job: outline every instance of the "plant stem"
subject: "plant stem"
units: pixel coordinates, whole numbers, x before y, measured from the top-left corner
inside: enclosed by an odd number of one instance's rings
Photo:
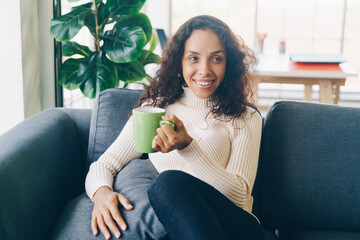
[[[98,52],[100,52],[101,48],[100,50],[100,40],[99,31],[98,14],[98,6],[96,5],[96,1],[94,0],[92,0],[95,10],[95,20],[96,32],[95,41],[96,47]]]

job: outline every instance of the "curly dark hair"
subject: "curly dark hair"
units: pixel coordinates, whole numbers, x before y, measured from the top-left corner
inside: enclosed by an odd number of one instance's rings
[[[235,36],[226,23],[212,16],[204,15],[200,15],[192,18],[185,22],[168,41],[164,49],[162,58],[159,69],[150,85],[146,89],[145,93],[139,100],[138,105],[148,101],[149,105],[163,108],[176,102],[182,97],[184,92],[182,87],[185,82],[184,78],[177,75],[182,73],[182,68],[181,64],[184,51],[184,46],[186,41],[195,29],[210,29],[218,35],[225,48],[226,54],[226,66],[224,78],[219,86],[211,97],[212,108],[211,112],[215,118],[219,119],[223,116],[230,120],[236,118],[241,117],[246,110],[246,106],[250,106],[256,109],[252,99],[252,94],[250,83],[251,75],[248,70],[257,62],[254,52],[247,46],[241,38]]]

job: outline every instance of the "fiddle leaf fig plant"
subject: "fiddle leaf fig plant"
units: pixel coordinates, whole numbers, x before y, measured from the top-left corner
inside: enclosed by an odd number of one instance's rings
[[[128,83],[139,82],[145,78],[150,79],[145,70],[144,66],[151,63],[157,63],[159,60],[159,56],[153,53],[158,41],[157,37],[153,32],[149,18],[144,14],[139,12],[146,0],[105,0],[92,0],[91,2],[78,6],[72,8],[70,12],[66,14],[51,20],[50,35],[57,41],[62,43],[62,49],[63,56],[67,58],[61,66],[59,74],[59,84],[70,90],[79,88],[86,97],[90,98],[94,98],[102,91],[109,88],[114,88],[118,87],[120,81],[124,82],[125,87]],[[76,36],[83,27],[88,28],[94,43],[93,46],[85,46],[71,40]],[[79,0],[68,0],[71,2],[76,2]]]

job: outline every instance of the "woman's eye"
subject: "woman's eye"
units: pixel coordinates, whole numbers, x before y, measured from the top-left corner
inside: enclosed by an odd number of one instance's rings
[[[211,61],[216,62],[221,62],[223,59],[220,57],[215,57],[211,59],[213,60]]]
[[[189,57],[189,60],[192,61],[197,61],[199,59],[197,58],[198,57],[193,56]]]

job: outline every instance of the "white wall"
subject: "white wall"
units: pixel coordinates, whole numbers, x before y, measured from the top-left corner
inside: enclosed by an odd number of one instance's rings
[[[50,21],[53,17],[53,10],[52,1],[46,0],[20,0],[21,12],[22,48],[23,60],[23,72],[24,94],[24,106],[25,118],[33,115],[47,108],[55,106],[54,59],[54,51],[53,40],[50,36],[49,32],[50,28]]]
[[[171,24],[171,0],[147,0],[142,9],[143,12],[150,18],[153,28],[163,28],[167,36],[169,36]]]
[[[34,114],[41,111],[40,94],[40,76],[41,72],[40,57],[40,51],[38,17],[38,4],[36,0],[20,0],[21,20],[21,29],[22,51],[23,80],[24,92],[24,114],[25,118]]]
[[[52,1],[46,0],[15,0],[11,1],[7,1],[6,7],[0,7],[0,28],[6,37],[0,38],[0,103],[0,134],[6,131],[24,119],[33,115],[47,108],[55,106],[54,75],[54,56],[53,39],[49,36],[50,20],[53,16]],[[163,28],[169,36],[171,24],[171,0],[148,0],[142,10],[148,15],[154,28]]]
[[[54,75],[54,58],[53,41],[49,35],[50,21],[53,12],[52,7],[52,1],[44,0],[15,0],[13,1],[8,1],[5,7],[0,7],[0,28],[4,34],[0,39],[0,110],[0,134],[8,130],[24,119],[33,115],[47,108],[55,106]]]
[[[167,37],[169,37],[171,32],[171,0],[147,0],[141,10],[141,12],[145,13],[149,18],[151,22],[153,29],[159,28],[164,30]],[[158,69],[158,64],[150,64],[146,66],[145,65],[145,69],[148,74],[153,77]],[[162,49],[159,43],[154,51],[154,52],[160,56],[162,55]],[[143,87],[137,84],[132,84],[135,86],[133,87],[131,83],[128,88],[136,88]]]
[[[20,17],[20,0],[13,0],[11,1],[7,1],[6,6],[0,7],[0,27],[2,34],[0,41],[0,88],[0,134],[7,130],[24,119],[23,89],[22,72],[21,36]]]
[[[53,1],[49,0],[38,0],[38,16],[39,38],[39,43],[41,47],[39,52],[40,58],[40,64],[41,68],[40,77],[40,95],[41,109],[43,110],[48,108],[55,107],[55,96],[54,57],[54,41],[51,37],[49,32],[50,30],[50,21],[53,17]],[[21,0],[25,2],[30,0]]]

